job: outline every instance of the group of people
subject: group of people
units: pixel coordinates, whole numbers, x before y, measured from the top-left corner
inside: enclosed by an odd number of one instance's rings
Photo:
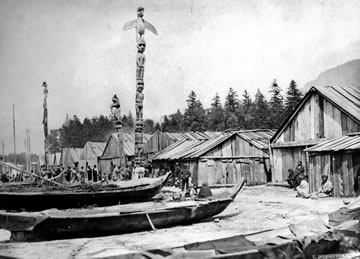
[[[322,181],[317,191],[310,193],[310,188],[304,166],[302,165],[302,161],[298,161],[298,163],[295,170],[289,169],[289,175],[287,181],[290,187],[297,191],[297,197],[308,198],[313,198],[313,199],[329,197],[332,193],[333,189],[333,185],[329,178],[328,173],[324,173],[320,176]]]
[[[91,169],[91,166],[88,166],[85,171],[84,166],[79,167],[75,165],[76,166],[70,167],[72,166],[67,166],[67,168],[65,168],[61,166],[57,166],[56,169],[44,170],[41,175],[42,177],[53,180],[58,182],[70,184],[75,183],[96,182],[100,180],[102,178],[99,174],[96,165],[94,165]]]

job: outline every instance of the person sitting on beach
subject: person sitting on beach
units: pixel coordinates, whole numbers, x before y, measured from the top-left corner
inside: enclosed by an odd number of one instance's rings
[[[329,197],[331,194],[333,190],[333,185],[329,178],[327,174],[322,174],[321,179],[322,177],[322,182],[317,192],[310,194],[310,198],[314,199],[321,198]]]
[[[208,183],[203,183],[200,189],[198,196],[198,198],[205,198],[209,197],[213,195],[210,188],[207,184]]]
[[[305,180],[305,176],[302,174],[299,175],[299,180],[301,181],[299,186],[296,187],[297,194],[296,197],[309,198],[309,183]]]

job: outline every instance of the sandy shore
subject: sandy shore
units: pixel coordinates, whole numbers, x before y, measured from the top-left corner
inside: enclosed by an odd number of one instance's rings
[[[180,246],[187,243],[219,238],[277,228],[312,219],[319,216],[325,218],[327,213],[334,211],[343,206],[343,199],[337,198],[328,198],[320,200],[315,200],[296,198],[293,190],[283,187],[270,187],[264,186],[244,187],[235,200],[224,212],[217,216],[219,223],[211,219],[193,225],[181,226],[158,230],[154,232],[145,232],[96,238],[87,238],[46,242],[35,242],[31,243],[19,242],[9,242],[10,233],[0,229],[0,255],[21,258],[97,258],[106,255],[113,255],[132,250]],[[218,193],[225,189],[217,189],[212,192]]]

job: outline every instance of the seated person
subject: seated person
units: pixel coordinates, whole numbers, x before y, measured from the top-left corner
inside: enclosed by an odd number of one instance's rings
[[[288,183],[290,187],[291,188],[297,187],[296,186],[296,180],[295,182],[296,178],[296,175],[294,171],[295,170],[289,169],[288,172],[289,174],[287,179],[286,180]]]
[[[310,197],[314,199],[321,198],[329,197],[331,194],[333,189],[333,185],[329,178],[327,174],[322,174],[321,179],[322,177],[322,182],[317,192],[310,194]]]
[[[309,183],[305,180],[305,176],[302,174],[299,175],[300,185],[296,187],[297,194],[296,197],[309,198]]]
[[[203,183],[200,189],[198,196],[198,198],[206,198],[212,196],[212,193],[209,186],[205,183]]]

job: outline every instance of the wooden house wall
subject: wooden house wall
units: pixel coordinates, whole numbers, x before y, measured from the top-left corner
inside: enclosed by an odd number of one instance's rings
[[[359,189],[360,163],[360,152],[352,153],[339,152],[332,154],[317,154],[309,156],[309,175],[310,191],[312,192],[316,191],[319,187],[321,183],[321,174],[326,173],[330,176],[330,180],[331,180],[334,186],[333,195],[336,197],[349,197],[358,195],[360,191]]]
[[[98,168],[98,159],[96,155],[92,150],[89,144],[86,144],[83,149],[80,155],[80,159],[79,164],[80,168],[82,165],[85,169],[87,165],[90,165],[92,168],[95,164]]]
[[[98,160],[98,164],[99,172],[106,174],[112,172],[114,164],[116,166],[120,165],[120,158],[113,158],[111,159],[100,159]]]
[[[168,135],[163,133],[159,131],[158,131],[152,135],[150,139],[146,142],[144,148],[144,152],[148,159],[149,158],[150,158],[157,153],[162,150],[174,143],[176,142],[175,140],[171,139]]]
[[[298,113],[287,126],[285,130],[281,134],[275,143],[283,142],[316,140],[322,138],[327,138],[329,139],[345,135],[352,132],[356,132],[360,131],[360,125],[350,117],[321,96],[315,92],[303,106]]]
[[[198,165],[198,175],[197,183],[199,184],[206,183],[210,185],[217,184],[234,184],[238,183],[241,177],[245,177],[245,180],[248,185],[262,184],[267,182],[266,171],[270,168],[269,161],[269,155],[262,150],[249,143],[237,135],[235,135],[201,156]]]
[[[68,166],[73,167],[75,161],[74,161],[70,151],[70,149],[65,148],[67,149],[63,149],[62,158],[62,163],[64,168],[67,168]]]
[[[314,93],[303,106],[296,116],[292,120],[274,143],[278,143],[295,142],[303,145],[294,147],[278,147],[272,149],[273,171],[273,180],[276,182],[283,181],[287,178],[288,174],[287,170],[295,167],[298,160],[303,161],[305,167],[308,169],[308,164],[306,160],[306,155],[303,150],[311,145],[306,146],[306,142],[323,138],[329,139],[342,136],[352,132],[356,132],[360,131],[360,125],[350,117],[321,96],[317,93]]]
[[[303,150],[307,147],[305,146],[301,146],[299,147],[292,147],[276,148],[272,149],[273,159],[273,166],[274,170],[273,175],[273,181],[278,182],[285,181],[288,176],[288,170],[292,169],[294,170],[296,166],[298,161],[302,161],[304,167],[307,172],[308,170],[308,162],[306,158],[306,154]]]

